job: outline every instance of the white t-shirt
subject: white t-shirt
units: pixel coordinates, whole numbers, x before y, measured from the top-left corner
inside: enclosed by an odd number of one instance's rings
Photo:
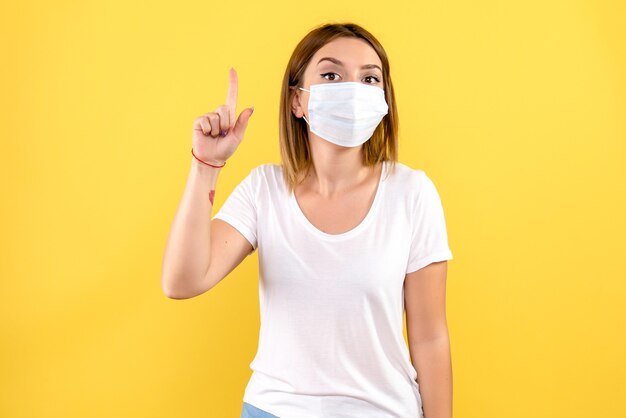
[[[227,198],[214,217],[230,223],[258,250],[259,266],[260,329],[258,350],[250,366],[253,371],[244,393],[244,401],[282,418],[392,417],[396,418],[423,417],[422,402],[417,378],[403,334],[404,296],[403,284],[406,275],[433,262],[452,259],[441,201],[435,186],[423,170],[413,169],[398,162],[394,173],[387,177],[391,164],[385,161],[376,194],[369,212],[358,226],[342,234],[327,234],[311,224],[301,210],[293,193],[288,194],[279,164],[264,164],[252,169]]]

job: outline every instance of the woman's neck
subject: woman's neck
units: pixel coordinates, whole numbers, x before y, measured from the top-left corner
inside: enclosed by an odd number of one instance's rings
[[[316,137],[309,140],[312,160],[311,168],[303,180],[303,184],[308,189],[326,197],[331,197],[336,194],[353,189],[367,180],[376,171],[374,167],[364,166],[362,160],[362,146],[352,148],[342,147],[328,142],[321,138]]]

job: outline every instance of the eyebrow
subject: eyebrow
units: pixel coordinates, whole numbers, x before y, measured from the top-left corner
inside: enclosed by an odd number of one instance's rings
[[[343,65],[343,63],[339,60],[335,58],[331,57],[323,57],[318,61],[318,65],[323,61],[327,60],[328,61],[332,62],[338,65]],[[369,69],[376,68],[380,70],[382,73],[382,71],[381,67],[375,64],[366,64],[361,67],[361,69]]]

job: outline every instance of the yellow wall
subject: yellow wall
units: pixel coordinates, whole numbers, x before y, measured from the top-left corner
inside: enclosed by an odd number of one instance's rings
[[[330,20],[359,22],[375,34],[389,52],[399,104],[401,129],[401,162],[427,171],[438,187],[445,207],[454,260],[449,262],[447,309],[452,346],[455,418],[626,417],[625,257],[626,103],[626,9],[623,1],[477,1],[438,2],[354,1],[316,2],[147,2],[141,5],[123,1],[3,2],[0,8],[0,136],[1,228],[0,299],[0,417],[238,417],[258,338],[257,253],[250,257],[212,291],[191,300],[167,300],[160,287],[160,268],[167,235],[189,170],[192,120],[224,103],[230,65],[239,72],[239,109],[256,106],[244,141],[219,177],[215,209],[254,165],[278,161],[277,115],[280,80],[292,48],[311,27]]]

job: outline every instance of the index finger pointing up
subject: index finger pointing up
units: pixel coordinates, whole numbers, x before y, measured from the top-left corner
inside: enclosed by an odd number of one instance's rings
[[[236,110],[238,91],[238,79],[236,71],[231,67],[229,74],[229,84],[227,97],[226,104],[229,109],[230,121],[230,127],[234,126],[236,119]]]

